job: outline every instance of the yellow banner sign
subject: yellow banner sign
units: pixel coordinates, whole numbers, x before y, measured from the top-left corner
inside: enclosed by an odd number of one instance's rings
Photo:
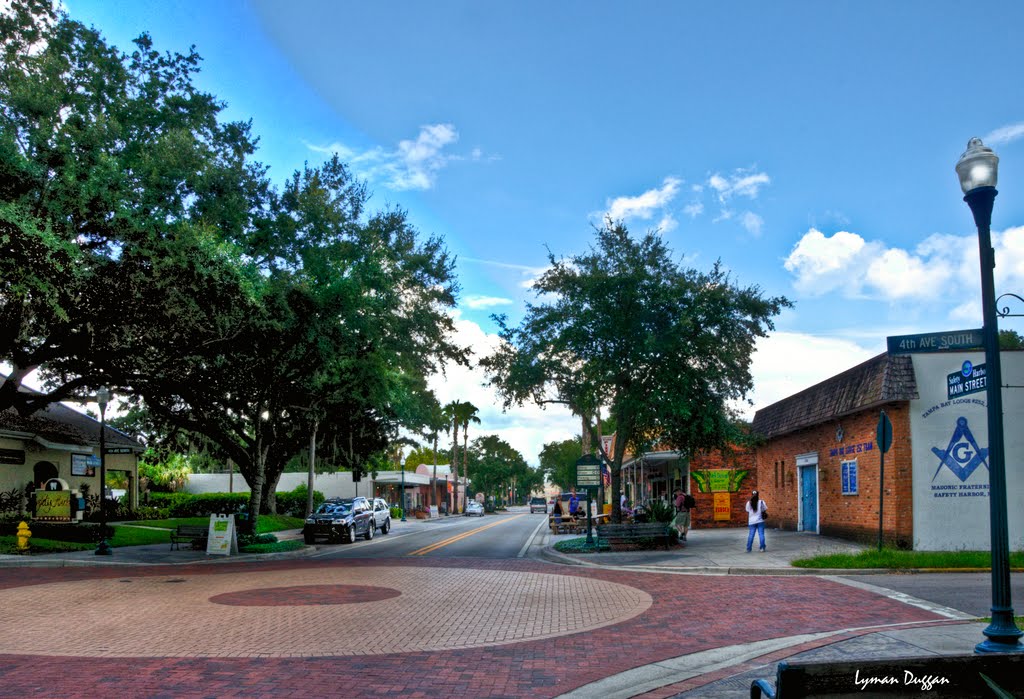
[[[53,491],[35,490],[36,502],[35,519],[44,521],[71,522],[71,494],[69,490]]]
[[[714,509],[714,520],[719,521],[727,521],[731,519],[731,509],[730,494],[727,492],[715,492],[713,505]]]

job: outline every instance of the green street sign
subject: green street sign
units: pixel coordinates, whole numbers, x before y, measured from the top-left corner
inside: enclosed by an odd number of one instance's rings
[[[583,488],[600,487],[601,483],[601,462],[596,456],[589,454],[582,457],[576,461],[576,488]]]
[[[942,351],[979,349],[983,347],[983,329],[960,330],[887,337],[887,353],[892,354],[902,354],[936,352]]]

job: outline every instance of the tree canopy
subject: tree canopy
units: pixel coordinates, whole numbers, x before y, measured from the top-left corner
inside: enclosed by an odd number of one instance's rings
[[[616,425],[615,454],[605,455],[611,465],[614,515],[618,519],[621,465],[627,448],[637,454],[658,441],[688,452],[725,445],[735,429],[730,403],[744,398],[752,386],[750,367],[755,341],[773,328],[773,318],[790,302],[783,297],[766,297],[758,286],[736,286],[718,261],[708,273],[681,267],[656,231],[634,239],[622,222],[608,221],[596,231],[596,240],[588,252],[563,259],[549,253],[549,268],[533,285],[539,301],[530,305],[519,327],[509,327],[506,317],[498,316],[503,344],[482,362],[506,406],[532,401],[541,404],[563,402],[579,415],[594,415],[605,406]],[[590,424],[594,444],[598,442],[595,425]]]

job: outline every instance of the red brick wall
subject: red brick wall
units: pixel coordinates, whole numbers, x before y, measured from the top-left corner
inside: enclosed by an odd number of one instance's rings
[[[725,453],[719,450],[702,452],[691,458],[689,467],[691,475],[687,489],[696,499],[696,507],[691,513],[691,525],[695,528],[724,528],[740,526],[746,526],[747,522],[745,503],[749,498],[752,490],[756,489],[758,476],[755,464],[754,452],[740,451],[729,451]],[[726,469],[748,470],[750,474],[741,482],[739,491],[730,493],[730,521],[714,520],[714,493],[700,492],[692,475],[695,470]]]
[[[872,409],[770,440],[756,449],[756,465],[760,494],[768,504],[771,526],[794,530],[798,529],[798,482],[797,455],[812,452],[818,454],[818,492],[819,532],[824,535],[867,541],[877,541],[878,525],[880,451],[875,439],[880,409]],[[883,517],[883,538],[889,544],[908,547],[912,542],[912,484],[909,403],[884,406],[893,426],[893,444],[885,459],[885,487]],[[842,495],[841,462],[855,459],[858,466],[858,494]],[[836,441],[836,429],[841,425],[843,429],[843,441]]]

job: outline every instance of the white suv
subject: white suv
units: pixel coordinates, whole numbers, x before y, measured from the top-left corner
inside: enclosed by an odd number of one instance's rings
[[[375,525],[381,534],[386,534],[390,531],[391,525],[390,506],[386,501],[380,498],[375,498],[372,502],[372,508]]]

